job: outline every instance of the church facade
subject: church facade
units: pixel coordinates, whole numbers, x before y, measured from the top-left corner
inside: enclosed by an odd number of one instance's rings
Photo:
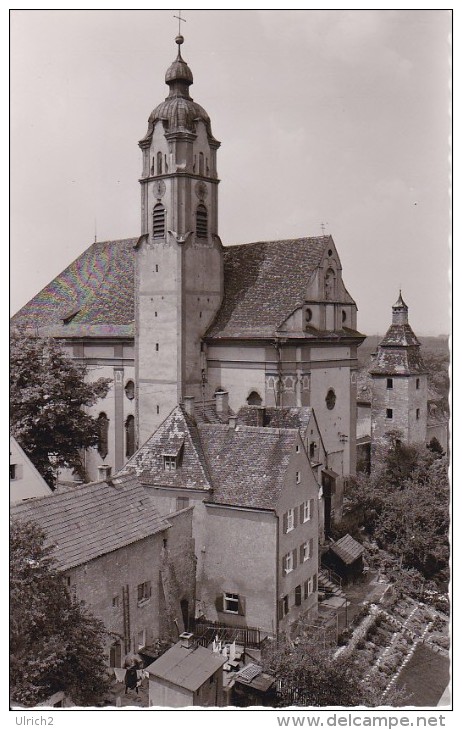
[[[357,330],[357,308],[343,282],[340,257],[331,235],[223,246],[219,236],[217,152],[221,143],[213,136],[209,114],[189,95],[194,76],[181,55],[182,36],[177,36],[178,54],[165,76],[169,95],[150,114],[147,133],[139,143],[142,152],[141,195],[141,236],[131,239],[95,243],[13,317],[13,324],[32,334],[57,337],[72,357],[88,366],[89,377],[111,377],[111,392],[91,410],[100,422],[100,446],[87,454],[87,478],[96,480],[98,466],[106,462],[117,472],[179,404],[192,397],[205,409],[217,393],[228,392],[230,409],[236,413],[242,406],[312,408],[326,454],[325,465],[332,479],[332,510],[340,515],[344,477],[355,473],[357,348],[365,338]]]

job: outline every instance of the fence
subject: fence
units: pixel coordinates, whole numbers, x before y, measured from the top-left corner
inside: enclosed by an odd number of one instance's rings
[[[219,641],[231,644],[234,640],[238,644],[244,647],[255,648],[260,648],[263,638],[260,629],[255,627],[235,627],[219,622],[212,622],[200,618],[195,621],[194,633],[196,642],[202,646],[208,646],[218,636]]]

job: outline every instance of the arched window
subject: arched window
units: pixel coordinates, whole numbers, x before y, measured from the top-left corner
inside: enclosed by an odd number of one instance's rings
[[[126,456],[129,458],[134,454],[135,450],[135,426],[134,417],[130,414],[125,421],[125,429],[126,451]]]
[[[197,206],[196,215],[196,233],[197,237],[202,238],[207,238],[208,232],[208,212],[206,207],[202,204]]]
[[[157,154],[157,173],[158,175],[162,174],[162,153],[159,151]]]
[[[129,400],[133,400],[135,395],[135,388],[133,380],[129,380],[126,384],[125,388],[125,392],[126,396]]]
[[[204,175],[204,156],[203,152],[200,152],[199,155],[199,175]]]
[[[262,399],[260,396],[257,391],[252,391],[247,398],[247,401],[248,405],[255,406],[261,406],[262,404]]]
[[[105,459],[108,453],[108,438],[109,420],[104,412],[99,414],[97,421],[98,429],[98,443],[97,448],[98,452],[102,459]]]
[[[153,238],[165,238],[165,209],[162,204],[157,204],[153,210]]]
[[[333,269],[329,268],[326,273],[325,278],[325,300],[333,300],[335,297],[335,273]]]

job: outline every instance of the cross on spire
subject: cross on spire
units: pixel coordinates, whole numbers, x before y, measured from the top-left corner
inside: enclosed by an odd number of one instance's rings
[[[321,226],[322,235],[324,236],[326,226],[329,224],[322,222],[321,221],[320,228]]]
[[[186,19],[182,18],[181,15],[181,10],[178,11],[178,13],[180,14],[172,16],[177,19],[178,19],[179,23],[178,28],[178,35],[181,35],[181,22],[186,22]]]

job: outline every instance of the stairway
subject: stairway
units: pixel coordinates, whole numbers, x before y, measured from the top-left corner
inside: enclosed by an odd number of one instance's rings
[[[341,588],[341,578],[331,571],[321,567],[318,574],[318,586],[319,598],[321,601],[334,596],[341,598],[346,598]]]

